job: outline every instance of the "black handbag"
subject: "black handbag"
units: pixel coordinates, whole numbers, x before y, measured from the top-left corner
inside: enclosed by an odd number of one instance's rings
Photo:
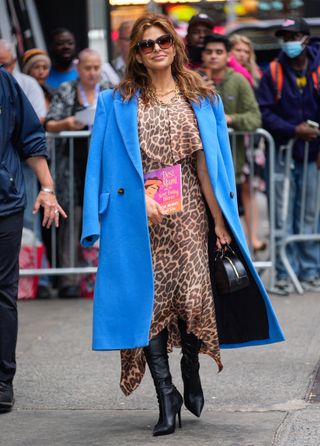
[[[214,259],[214,278],[216,287],[219,294],[228,294],[240,290],[249,286],[249,278],[246,270],[242,262],[233,250],[230,245],[226,244],[221,250],[218,250]]]

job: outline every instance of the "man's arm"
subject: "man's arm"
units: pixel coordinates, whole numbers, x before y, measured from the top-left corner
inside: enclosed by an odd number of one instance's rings
[[[20,86],[14,80],[17,94],[15,98],[15,125],[13,135],[13,142],[14,146],[19,152],[21,158],[25,159],[32,156],[42,156],[47,157],[47,148],[44,130],[30,102]]]
[[[257,93],[257,97],[263,117],[263,124],[266,130],[270,131],[270,132],[289,139],[294,138],[298,138],[307,141],[311,141],[315,139],[319,136],[319,131],[316,129],[309,126],[305,121],[297,125],[290,123],[282,118],[277,112],[277,106],[278,104],[275,98],[276,94],[271,76],[270,69],[268,68],[262,79]]]
[[[17,94],[15,101],[15,126],[13,136],[13,144],[35,173],[40,183],[42,189],[46,189],[48,191],[40,191],[34,205],[34,213],[38,212],[41,205],[44,209],[44,216],[42,225],[49,228],[54,220],[56,226],[59,226],[59,214],[66,218],[65,213],[57,201],[54,191],[54,184],[48,166],[46,158],[47,154],[46,142],[44,130],[31,104],[23,92],[19,85],[15,82],[15,86]]]
[[[59,225],[59,217],[60,213],[64,218],[68,217],[57,201],[54,189],[54,183],[50,173],[46,158],[39,156],[34,156],[26,159],[27,164],[31,167],[37,177],[41,187],[41,189],[34,204],[33,211],[34,214],[38,212],[41,205],[44,209],[44,215],[42,225],[49,228],[52,222],[54,221],[57,228]]]
[[[283,137],[288,138],[294,138],[295,134],[295,126],[282,118],[277,112],[276,94],[271,76],[270,68],[268,68],[261,79],[259,87],[256,94],[257,100],[262,114],[263,124],[264,128],[269,131]]]

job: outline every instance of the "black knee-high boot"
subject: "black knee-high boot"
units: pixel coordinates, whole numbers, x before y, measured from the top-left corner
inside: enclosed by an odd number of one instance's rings
[[[181,369],[184,386],[184,402],[187,409],[199,418],[204,405],[204,398],[199,373],[200,364],[199,363],[199,350],[202,342],[192,333],[187,333],[185,321],[179,319],[178,323],[181,337],[182,348]]]
[[[178,414],[179,424],[181,428],[181,407],[183,403],[182,397],[173,384],[169,368],[167,349],[168,330],[165,329],[149,341],[149,346],[144,348],[145,356],[155,385],[159,406],[159,419],[153,430],[153,435],[156,436],[171,434],[175,431],[176,423],[176,417]]]

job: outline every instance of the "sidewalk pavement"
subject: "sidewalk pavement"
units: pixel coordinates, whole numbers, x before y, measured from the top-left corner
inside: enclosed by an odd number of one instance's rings
[[[307,395],[311,392],[319,358],[320,330],[320,295],[308,293],[302,296],[272,297],[276,311],[287,338],[286,342],[269,346],[222,351],[224,370],[218,375],[215,364],[210,358],[201,356],[201,375],[206,401],[203,414],[199,420],[184,409],[182,416],[182,429],[177,428],[175,434],[165,437],[152,438],[152,428],[157,420],[157,406],[151,379],[148,371],[139,389],[127,398],[123,396],[118,386],[120,371],[119,352],[91,352],[91,301],[83,299],[19,302],[20,328],[17,353],[18,369],[15,381],[16,405],[12,413],[0,415],[0,446],[101,446],[141,445],[255,446],[320,446],[320,403],[308,403]],[[182,391],[179,364],[179,351],[174,351],[169,357],[175,385]]]

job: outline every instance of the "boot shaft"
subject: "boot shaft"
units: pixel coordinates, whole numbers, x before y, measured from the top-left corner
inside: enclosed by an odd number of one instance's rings
[[[178,414],[180,427],[181,427],[181,416],[180,414],[183,401],[182,397],[173,384],[170,372],[168,358],[167,349],[168,331],[165,329],[149,341],[149,346],[144,348],[145,357],[153,379],[157,395],[159,406],[159,418],[158,422],[154,428],[153,435],[156,436],[171,434],[175,431],[176,421],[176,417]]]
[[[168,332],[166,328],[157,335],[150,340],[148,346],[144,348],[144,354],[152,376],[156,389],[165,386],[169,386],[172,384],[172,380],[169,367],[167,348]]]

